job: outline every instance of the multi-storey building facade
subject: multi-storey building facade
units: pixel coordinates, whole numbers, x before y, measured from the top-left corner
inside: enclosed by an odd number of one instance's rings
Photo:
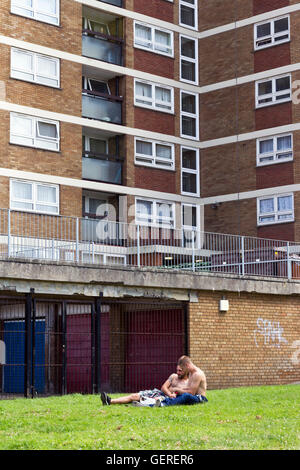
[[[188,353],[203,363],[213,387],[264,383],[265,373],[269,384],[299,379],[299,374],[285,357],[282,367],[273,357],[264,338],[265,348],[260,351],[264,320],[255,318],[259,309],[268,312],[272,328],[272,339],[278,340],[283,355],[296,338],[298,284],[280,285],[274,293],[272,283],[247,285],[247,276],[265,275],[292,280],[300,274],[292,255],[299,253],[299,247],[288,243],[298,239],[298,142],[300,133],[298,111],[298,45],[299,2],[288,0],[72,0],[2,0],[0,13],[0,256],[0,393],[46,393],[98,391],[100,384],[109,390],[122,391],[154,386],[151,380],[161,381],[181,354]],[[281,326],[273,327],[279,316],[275,293],[286,307],[285,338]],[[260,245],[246,236],[283,240]],[[259,366],[259,378],[249,381],[255,358]],[[144,367],[157,362],[156,375],[144,375]],[[275,365],[270,374],[264,363],[273,359]],[[242,237],[221,237],[221,233],[237,234]]]
[[[298,209],[299,205],[297,158],[299,123],[298,41],[299,1],[253,1],[208,2],[202,12],[202,28],[200,44],[200,111],[201,165],[201,196],[213,204],[205,204],[205,230],[246,234],[266,238],[273,238],[296,241],[299,237]]]

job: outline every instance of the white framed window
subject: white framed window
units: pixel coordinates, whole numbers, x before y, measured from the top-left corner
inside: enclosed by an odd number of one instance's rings
[[[137,224],[150,226],[157,226],[165,228],[175,228],[175,204],[171,202],[166,201],[152,200],[141,198],[136,198],[135,203],[135,220]]]
[[[193,29],[197,29],[198,27],[198,20],[197,16],[198,10],[197,0],[179,0],[179,24],[182,26]]]
[[[84,16],[82,20],[83,28],[91,31],[96,32],[107,35],[111,35],[110,34],[109,26],[106,24],[96,20],[85,17]]]
[[[261,49],[286,42],[290,40],[290,20],[289,16],[282,17],[266,21],[254,25],[254,46],[255,50]]]
[[[190,83],[197,84],[198,82],[198,41],[195,39],[181,35],[180,38],[180,80]]]
[[[257,165],[260,166],[265,165],[293,160],[293,138],[292,134],[287,134],[283,135],[273,136],[265,138],[257,139]]]
[[[196,196],[200,196],[200,192],[199,159],[199,150],[194,148],[185,147],[181,147],[181,193],[187,195]]]
[[[46,184],[38,182],[33,182],[24,180],[10,179],[10,208],[17,210],[53,214],[59,214],[59,185]]]
[[[82,138],[82,144],[83,154],[87,154],[85,155],[88,156],[88,154],[99,155],[104,154],[108,154],[108,141],[105,139],[87,135],[83,135]]]
[[[138,106],[153,109],[159,111],[170,113],[174,113],[174,92],[173,88],[160,85],[154,83],[135,80],[134,95],[134,102],[136,106]]]
[[[55,25],[59,25],[59,11],[60,5],[59,0],[11,0],[11,12],[30,18]]]
[[[294,220],[294,201],[293,194],[285,194],[277,196],[271,196],[259,198],[257,200],[257,221],[258,225],[274,224],[286,222],[290,222]]]
[[[23,114],[11,113],[10,116],[10,143],[22,145],[55,151],[59,151],[59,122],[35,117]]]
[[[136,138],[135,139],[135,163],[139,165],[148,166],[152,167],[165,169],[170,170],[174,170],[175,166],[174,151],[174,145],[163,142],[144,139]]]
[[[256,82],[256,107],[262,107],[284,102],[290,101],[292,93],[291,86],[291,74],[283,76],[262,80]]]
[[[101,93],[105,94],[110,95],[111,93],[108,83],[100,80],[93,79],[83,76],[82,79],[82,86],[83,90],[95,91]]]
[[[173,32],[156,27],[148,24],[141,23],[134,21],[134,46],[138,48],[154,52],[160,54],[173,57],[174,53],[173,38]]]
[[[181,137],[197,140],[199,135],[199,124],[198,119],[199,115],[198,110],[198,94],[188,92],[180,90],[180,94],[181,114],[181,127],[180,131],[181,133]]]
[[[59,59],[35,53],[21,49],[11,48],[11,77],[39,84],[40,84],[58,88],[60,84],[60,63]]]

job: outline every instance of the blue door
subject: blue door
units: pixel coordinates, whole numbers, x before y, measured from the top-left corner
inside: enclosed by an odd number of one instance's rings
[[[6,348],[6,364],[4,368],[4,392],[9,393],[24,393],[25,352],[25,321],[8,321],[4,323],[4,341]],[[43,393],[45,386],[45,321],[36,321],[35,326],[35,346],[36,350],[35,357],[35,382],[34,387],[38,393]]]

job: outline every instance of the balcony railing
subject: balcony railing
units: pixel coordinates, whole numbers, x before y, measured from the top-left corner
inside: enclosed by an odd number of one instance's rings
[[[48,260],[64,264],[68,262],[82,264],[127,266],[131,267],[163,269],[200,273],[217,273],[221,275],[232,275],[239,277],[266,277],[288,279],[300,279],[300,243],[223,234],[216,234],[191,230],[161,228],[107,221],[103,216],[96,219],[66,217],[0,209],[0,258],[10,260],[21,258],[28,260]]]
[[[110,183],[117,184],[122,184],[122,161],[117,157],[106,154],[96,155],[90,152],[85,152],[82,158],[82,178],[85,179]]]
[[[117,124],[122,124],[122,98],[93,91],[87,90],[83,90],[82,99],[82,116],[88,118],[104,121],[111,122]]]
[[[123,0],[99,0],[102,1],[105,3],[107,3],[120,7],[122,7]]]
[[[122,65],[122,45],[123,41],[121,39],[110,36],[105,35],[100,33],[85,29],[82,36],[82,55],[88,57],[107,62],[118,65]]]

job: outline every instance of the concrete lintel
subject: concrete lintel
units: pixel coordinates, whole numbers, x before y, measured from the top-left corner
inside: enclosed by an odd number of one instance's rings
[[[194,294],[201,290],[214,291],[242,292],[279,295],[300,295],[300,282],[260,277],[243,278],[233,275],[207,273],[197,273],[156,269],[120,267],[99,267],[87,265],[62,264],[36,261],[32,262],[1,260],[0,265],[0,286],[4,290],[13,290],[15,285],[17,290],[27,292],[30,287],[34,287],[38,293],[53,294],[65,292],[69,295],[78,295],[93,296],[98,295],[99,291],[123,293],[133,292],[138,296],[152,292],[154,296],[158,292],[163,291],[165,295],[171,295],[179,298],[194,299]]]

